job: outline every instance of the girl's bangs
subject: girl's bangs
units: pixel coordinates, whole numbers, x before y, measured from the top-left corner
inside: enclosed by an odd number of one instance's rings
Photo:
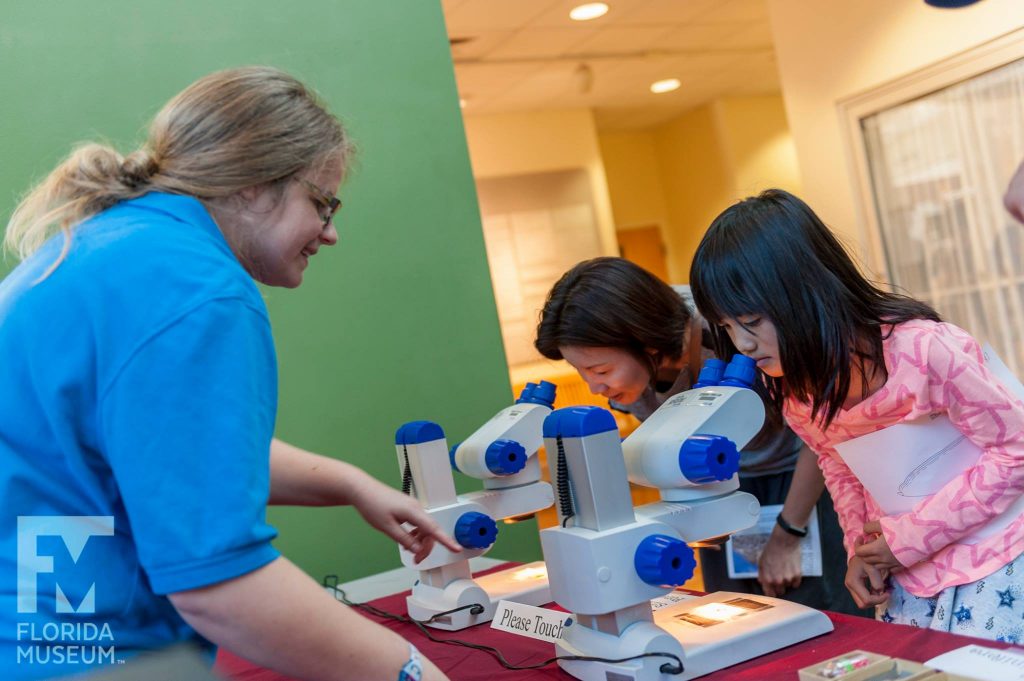
[[[719,324],[723,319],[739,317],[750,314],[763,313],[768,311],[757,277],[750,264],[732,256],[701,258],[698,253],[698,265],[695,269],[694,294],[695,301],[705,317],[711,324]]]

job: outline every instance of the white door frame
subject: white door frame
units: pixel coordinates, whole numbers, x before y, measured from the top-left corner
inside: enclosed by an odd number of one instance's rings
[[[861,120],[872,115],[990,71],[1024,57],[1024,28],[1018,29],[868,90],[840,100],[837,105],[842,127],[847,160],[853,170],[851,174],[854,183],[856,219],[868,246],[868,266],[876,272],[883,273],[889,282],[893,280],[884,252],[881,230],[873,197],[871,178]]]

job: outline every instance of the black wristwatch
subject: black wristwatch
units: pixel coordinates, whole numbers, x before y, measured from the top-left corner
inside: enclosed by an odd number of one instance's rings
[[[799,528],[792,525],[786,521],[780,513],[776,519],[777,524],[786,532],[794,536],[802,538],[808,535],[808,528]]]

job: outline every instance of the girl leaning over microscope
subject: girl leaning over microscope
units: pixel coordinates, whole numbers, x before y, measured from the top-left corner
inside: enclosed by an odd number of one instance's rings
[[[575,368],[593,394],[607,397],[611,407],[644,421],[670,397],[693,388],[703,361],[714,356],[706,323],[695,311],[689,286],[669,286],[653,274],[624,258],[602,257],[577,263],[558,280],[547,296],[537,329],[535,348],[548,359],[564,359]],[[837,545],[843,537],[830,496],[824,493],[824,483],[813,453],[782,423],[781,414],[773,409],[761,431],[741,453],[738,477],[741,490],[754,495],[763,506],[782,505],[782,509],[759,558],[757,579],[730,578],[725,552],[714,546],[698,549],[705,591],[734,591],[780,597],[818,609],[864,615],[844,587],[845,561],[841,555],[822,553],[822,576],[803,575],[801,534],[816,510],[820,532],[819,546]]]
[[[978,342],[963,330],[942,320],[926,303],[882,290],[865,279],[834,235],[804,202],[783,190],[769,190],[730,207],[715,219],[697,249],[690,276],[697,307],[713,326],[720,356],[737,351],[755,359],[771,400],[782,409],[789,425],[816,453],[843,529],[848,561],[846,584],[859,606],[875,606],[878,619],[1015,643],[1022,639],[1024,516],[975,544],[964,540],[1012,505],[1024,491],[1024,403],[1012,396],[984,365]],[[982,451],[977,462],[906,513],[886,516],[839,455],[836,444],[931,414],[943,414]],[[879,452],[878,467],[885,467],[885,452]]]

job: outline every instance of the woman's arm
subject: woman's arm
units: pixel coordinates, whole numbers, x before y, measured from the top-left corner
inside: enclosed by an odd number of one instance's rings
[[[370,480],[378,482],[361,469],[346,462],[312,453],[275,438],[271,441],[270,456],[271,485],[269,503],[275,505],[325,506],[353,504],[357,488]]]
[[[825,488],[823,475],[817,464],[817,457],[805,444],[800,450],[794,472],[793,478],[785,499],[782,511],[783,518],[791,524],[798,527],[806,527],[809,522],[811,513]]]
[[[198,632],[212,642],[259,665],[303,681],[396,681],[402,668],[410,657],[409,643],[393,632],[365,618],[338,602],[304,573],[286,559],[279,558],[261,568],[236,578],[203,588],[169,594],[171,602],[184,619]],[[442,681],[449,678],[423,657],[424,681]]]
[[[800,546],[801,538],[788,533],[776,524],[772,531],[759,560],[758,580],[767,596],[782,596],[787,590],[799,587],[802,579],[802,559]],[[792,479],[781,513],[784,520],[797,527],[807,527],[811,513],[824,489],[824,480],[813,453],[805,444],[800,450]]]
[[[425,558],[432,548],[435,540],[454,551],[461,551],[462,547],[444,532],[423,510],[418,501],[380,482],[361,469],[345,462],[306,451],[274,438],[271,443],[270,460],[270,504],[318,506],[333,505],[352,505],[369,524],[393,539],[414,554],[417,562]],[[412,526],[411,530],[404,529],[403,524]]]

